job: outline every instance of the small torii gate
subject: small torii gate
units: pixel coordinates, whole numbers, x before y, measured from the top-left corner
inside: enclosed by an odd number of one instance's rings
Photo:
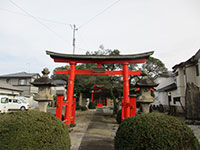
[[[100,90],[104,89],[106,88],[102,88],[105,86],[103,85],[100,86],[102,86],[102,87],[97,90],[95,90],[95,86],[96,87],[101,85],[100,84],[94,84],[92,87],[91,98],[91,102],[94,102],[94,94],[97,94],[103,92]],[[101,104],[96,103],[98,107],[102,107],[103,105],[101,101]],[[107,107],[108,105],[108,97],[106,97],[106,103],[105,101]],[[99,90],[101,91],[98,91]],[[101,98],[101,100],[102,100],[102,99]]]
[[[141,75],[141,71],[131,71],[127,68],[129,64],[138,63],[144,63],[153,53],[153,51],[148,52],[144,53],[128,55],[120,55],[114,56],[106,55],[81,55],[67,54],[59,53],[48,51],[46,51],[47,55],[51,55],[49,56],[55,61],[53,62],[68,63],[70,64],[70,69],[68,70],[59,71],[55,71],[56,74],[69,74],[68,84],[67,95],[67,101],[68,103],[66,108],[65,109],[65,113],[64,120],[66,120],[65,124],[70,126],[71,120],[71,116],[74,119],[75,116],[72,110],[73,104],[72,104],[74,92],[74,87],[75,75],[123,75],[123,93],[122,118],[123,119],[127,118],[131,116],[131,111],[130,113],[131,107],[129,93],[129,75]],[[97,68],[92,70],[76,70],[76,64],[78,63],[82,63],[97,64]],[[120,64],[123,66],[123,70],[113,71],[107,71],[102,68],[101,67],[102,64]],[[135,109],[136,111],[136,108],[132,108]],[[62,116],[62,111],[61,114]]]

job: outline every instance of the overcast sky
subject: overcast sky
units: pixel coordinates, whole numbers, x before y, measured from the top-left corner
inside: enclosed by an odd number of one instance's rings
[[[0,74],[5,74],[19,72],[23,71],[28,72],[40,73],[43,68],[48,67],[52,72],[53,68],[64,64],[54,63],[52,59],[46,54],[46,50],[64,53],[72,53],[72,30],[70,26],[74,24],[79,28],[76,34],[76,43],[77,47],[75,53],[78,54],[85,54],[86,50],[91,51],[97,50],[102,43],[106,49],[117,49],[121,51],[121,54],[132,54],[150,51],[154,51],[153,57],[159,58],[166,66],[170,70],[176,64],[188,59],[200,49],[200,0],[111,0],[11,0],[0,0]]]

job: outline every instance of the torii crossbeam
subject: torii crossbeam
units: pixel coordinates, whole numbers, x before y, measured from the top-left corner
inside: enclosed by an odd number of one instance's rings
[[[54,62],[70,63],[70,68],[69,70],[59,71],[55,71],[56,74],[69,74],[69,76],[67,94],[68,107],[65,108],[68,109],[64,112],[71,112],[72,108],[72,103],[74,91],[74,87],[75,75],[123,75],[123,97],[124,105],[122,106],[124,111],[123,119],[126,118],[130,117],[130,108],[129,87],[129,81],[128,79],[129,75],[140,75],[142,71],[132,71],[128,70],[128,66],[129,64],[138,63],[144,63],[153,53],[153,51],[148,52],[144,53],[128,55],[107,56],[103,55],[79,55],[67,54],[59,53],[48,51],[46,51],[47,55],[50,55],[51,58],[53,58]],[[117,71],[106,71],[102,69],[92,70],[76,70],[76,64],[78,63],[84,63],[97,64],[97,68],[101,68],[102,63],[103,64],[120,64],[123,66],[123,70]],[[67,120],[65,124],[70,125],[70,123],[71,113],[65,113],[65,115],[64,119]]]

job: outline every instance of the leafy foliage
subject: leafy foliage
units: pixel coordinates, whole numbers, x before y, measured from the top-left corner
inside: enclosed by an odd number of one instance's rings
[[[141,114],[134,117],[131,117],[123,120],[118,129],[115,138],[115,150],[147,150],[145,149],[152,150],[199,150],[200,146],[198,141],[191,129],[182,121],[174,117],[163,114],[155,113],[150,113],[148,114]]]
[[[51,77],[51,79],[56,80],[61,80],[68,81],[68,75],[62,74],[55,74],[54,71],[62,70],[66,70],[70,68],[69,67],[68,65],[64,66],[63,66],[55,68]]]
[[[166,68],[164,63],[160,60],[156,58],[152,57],[149,57],[149,59],[147,59],[146,63],[143,64],[142,67],[143,72],[144,70],[146,71],[148,76],[151,78],[153,78],[165,72],[167,72],[167,68]]]
[[[0,145],[1,149],[10,150],[18,150],[16,149],[23,150],[31,150],[35,149],[52,150],[59,149],[66,150],[70,150],[70,139],[67,128],[65,127],[63,123],[52,114],[48,113],[41,112],[34,110],[30,110],[32,111],[27,111],[13,112],[5,114],[1,114],[0,117]]]

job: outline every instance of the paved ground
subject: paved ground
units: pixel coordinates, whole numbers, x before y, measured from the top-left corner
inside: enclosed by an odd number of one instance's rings
[[[118,125],[112,116],[112,112],[107,109],[99,108],[98,108],[95,113],[87,129],[80,145],[79,150],[110,150],[114,149],[114,141],[113,143],[114,138],[114,134],[116,131]]]
[[[117,130],[118,126],[115,119],[112,115],[112,111],[107,108],[99,108],[95,110],[81,111],[76,111],[76,125],[72,130],[70,133],[71,145],[71,150],[113,150],[114,148],[114,137]],[[200,125],[189,125],[189,126],[197,137],[200,142]],[[55,114],[55,110],[50,110],[48,111]]]
[[[193,131],[197,138],[198,138],[198,139],[200,143],[200,125],[188,125]]]

